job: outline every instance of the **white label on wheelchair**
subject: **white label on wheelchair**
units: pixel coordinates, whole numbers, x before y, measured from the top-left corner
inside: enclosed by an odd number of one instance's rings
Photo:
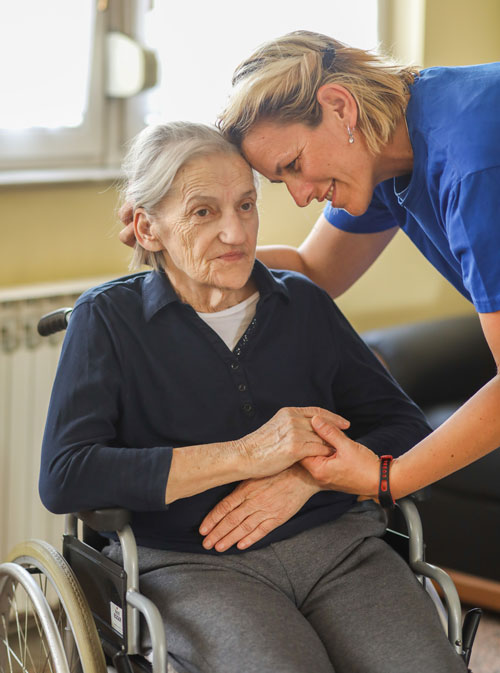
[[[122,608],[110,601],[111,624],[112,628],[116,631],[121,635],[123,635],[123,613]]]

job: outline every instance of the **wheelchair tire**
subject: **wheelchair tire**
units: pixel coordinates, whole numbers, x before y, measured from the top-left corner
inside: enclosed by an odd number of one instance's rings
[[[107,669],[102,647],[88,603],[72,570],[62,555],[49,544],[40,540],[29,540],[18,545],[10,552],[7,561],[14,562],[28,569],[38,581],[40,587],[51,607],[66,650],[70,673],[106,673]]]

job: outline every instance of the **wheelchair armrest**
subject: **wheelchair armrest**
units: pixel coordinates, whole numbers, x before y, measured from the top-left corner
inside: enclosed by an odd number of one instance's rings
[[[96,510],[81,511],[66,515],[65,533],[64,537],[67,549],[71,547],[78,549],[80,545],[93,547],[95,553],[101,550],[102,546],[93,546],[90,536],[99,538],[98,533],[116,532],[122,551],[122,564],[126,585],[123,603],[127,605],[127,645],[129,654],[137,654],[140,650],[139,610],[144,610],[139,598],[134,598],[139,589],[139,578],[137,546],[133,532],[130,525],[131,517],[131,511],[121,508],[105,508]],[[83,541],[78,539],[77,522],[79,518],[83,523]]]
[[[446,603],[448,618],[448,639],[458,654],[463,655],[462,644],[461,607],[459,596],[453,582],[446,572],[432,564],[426,562],[424,558],[424,547],[422,525],[415,501],[410,495],[395,502],[403,515],[407,525],[409,540],[409,565],[419,578],[430,578],[440,586]]]
[[[396,501],[397,506],[403,515],[405,522],[409,539],[409,560],[410,566],[417,561],[423,561],[424,557],[424,546],[421,520],[415,503],[415,499],[412,494]]]
[[[100,533],[122,530],[126,525],[130,523],[131,517],[130,511],[122,508],[107,508],[103,509],[75,512],[75,516],[87,526],[93,530]]]
[[[432,493],[431,486],[426,486],[414,492],[405,497],[407,497],[418,503],[423,501],[428,500]]]

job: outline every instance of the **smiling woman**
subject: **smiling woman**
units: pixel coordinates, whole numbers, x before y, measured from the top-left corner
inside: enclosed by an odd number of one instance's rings
[[[376,185],[386,179],[411,173],[413,156],[403,114],[409,97],[409,87],[418,71],[395,65],[383,56],[347,46],[341,42],[320,34],[301,30],[269,42],[258,49],[238,66],[233,77],[234,91],[218,122],[221,129],[228,138],[242,148],[244,154],[254,168],[274,182],[284,182],[298,206],[305,207],[314,199],[322,201],[328,198],[333,207],[345,209],[352,215],[361,215],[368,208]]]
[[[314,199],[329,201],[312,231],[298,249],[284,246],[259,249],[259,259],[273,268],[295,269],[309,276],[335,298],[360,278],[401,228],[439,272],[474,306],[499,372],[438,429],[391,466],[392,491],[400,498],[470,464],[498,447],[500,439],[500,319],[500,277],[498,270],[499,227],[499,156],[500,122],[496,109],[500,103],[500,62],[462,67],[438,67],[420,70],[392,63],[389,59],[345,44],[326,35],[301,30],[267,41],[237,67],[233,78],[234,92],[218,123],[225,136],[238,145],[255,168],[274,181],[283,181],[297,204],[304,207]],[[373,497],[383,485],[373,488],[379,469],[342,440],[337,430],[315,418],[313,425],[319,434],[336,449],[336,461],[317,459],[304,462],[315,477],[340,490]]]

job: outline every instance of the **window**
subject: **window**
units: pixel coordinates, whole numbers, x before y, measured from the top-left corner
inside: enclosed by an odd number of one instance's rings
[[[145,0],[99,0],[17,0],[0,5],[0,87],[3,95],[0,113],[0,170],[5,182],[13,175],[11,171],[45,169],[64,169],[64,176],[74,177],[76,169],[85,169],[85,175],[100,176],[119,165],[122,146],[126,140],[143,126],[145,97],[140,90],[146,83],[146,77],[131,91],[115,80],[113,67],[118,57],[140,59],[143,66],[145,52],[121,45],[120,38],[126,42],[123,33],[135,37],[140,35],[141,20],[151,3]],[[126,60],[121,71],[126,74],[134,70]]]
[[[165,120],[183,119],[213,123],[230,92],[232,71],[259,44],[275,36],[298,29],[329,33],[341,40],[359,47],[373,49],[377,47],[378,0],[281,0],[274,2],[267,0],[218,0],[216,4],[200,0],[53,0],[14,0],[0,4],[0,88],[2,95],[0,114],[0,183],[25,181],[27,175],[58,180],[106,177],[117,174],[125,143],[147,123]],[[152,88],[156,81],[156,61],[153,54],[158,54],[159,85]]]
[[[268,0],[219,0],[215,3],[205,2],[168,2],[157,0],[147,18],[146,35],[149,42],[158,52],[161,65],[160,86],[149,97],[150,121],[183,119],[213,124],[230,91],[232,74],[236,66],[264,41],[297,29],[304,29],[327,34],[354,46],[375,50],[378,45],[378,0]]]

